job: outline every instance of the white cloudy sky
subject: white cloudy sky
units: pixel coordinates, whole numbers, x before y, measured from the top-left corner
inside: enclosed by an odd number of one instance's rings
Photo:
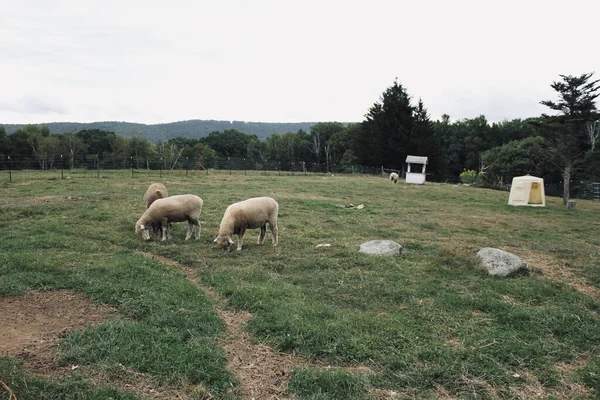
[[[396,78],[416,101],[421,98],[434,120],[446,112],[454,120],[484,115],[491,121],[536,116],[548,110],[538,102],[557,98],[550,85],[560,74],[575,75],[593,71],[600,79],[600,3],[596,0],[549,1],[537,0],[363,0],[172,0],[168,1],[136,0],[1,0],[0,13],[0,123],[35,123],[59,121],[89,122],[110,120],[155,123],[194,119],[236,120],[270,122],[362,121],[367,112]]]

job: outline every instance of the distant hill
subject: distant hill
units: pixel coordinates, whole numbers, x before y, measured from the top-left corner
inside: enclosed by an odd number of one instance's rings
[[[61,122],[44,123],[35,125],[46,125],[50,130],[51,134],[62,134],[66,132],[75,132],[85,129],[98,129],[112,132],[125,137],[131,137],[138,134],[149,141],[155,143],[161,140],[168,140],[175,137],[183,137],[196,139],[208,136],[211,132],[232,129],[248,134],[256,134],[260,140],[264,140],[274,133],[283,134],[288,132],[297,133],[300,129],[310,134],[310,127],[317,122],[283,123],[270,123],[234,121],[200,120],[189,120],[177,122],[149,125],[136,123],[112,121],[85,123]],[[4,124],[6,133],[10,134],[17,130],[26,126],[26,124]]]

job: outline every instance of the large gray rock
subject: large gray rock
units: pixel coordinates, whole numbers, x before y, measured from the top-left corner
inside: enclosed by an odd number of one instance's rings
[[[476,254],[481,260],[479,266],[479,268],[486,270],[491,275],[505,277],[521,272],[530,272],[530,267],[527,262],[518,256],[502,250],[494,248],[483,248]]]
[[[403,249],[401,245],[393,241],[389,240],[373,240],[364,243],[360,245],[360,252],[362,253],[378,255],[400,255]]]

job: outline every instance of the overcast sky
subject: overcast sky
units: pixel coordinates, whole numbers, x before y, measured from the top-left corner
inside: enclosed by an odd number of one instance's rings
[[[600,3],[596,0],[549,1],[535,0],[472,1],[458,0],[361,0],[242,0],[154,1],[70,0],[64,1],[0,0],[0,123],[124,121],[150,124],[195,119],[236,120],[259,122],[359,122],[382,94],[397,78],[416,102],[421,98],[434,121],[446,113],[454,120],[485,115],[490,122],[537,116],[549,110],[538,102],[558,98],[549,85],[560,76],[596,72],[595,78],[600,79]]]

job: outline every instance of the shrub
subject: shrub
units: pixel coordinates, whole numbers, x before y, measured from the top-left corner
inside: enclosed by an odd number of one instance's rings
[[[482,184],[483,180],[483,172],[479,172],[479,173],[473,170],[468,169],[464,169],[462,173],[460,175],[460,179],[463,184],[468,184],[478,186]]]

